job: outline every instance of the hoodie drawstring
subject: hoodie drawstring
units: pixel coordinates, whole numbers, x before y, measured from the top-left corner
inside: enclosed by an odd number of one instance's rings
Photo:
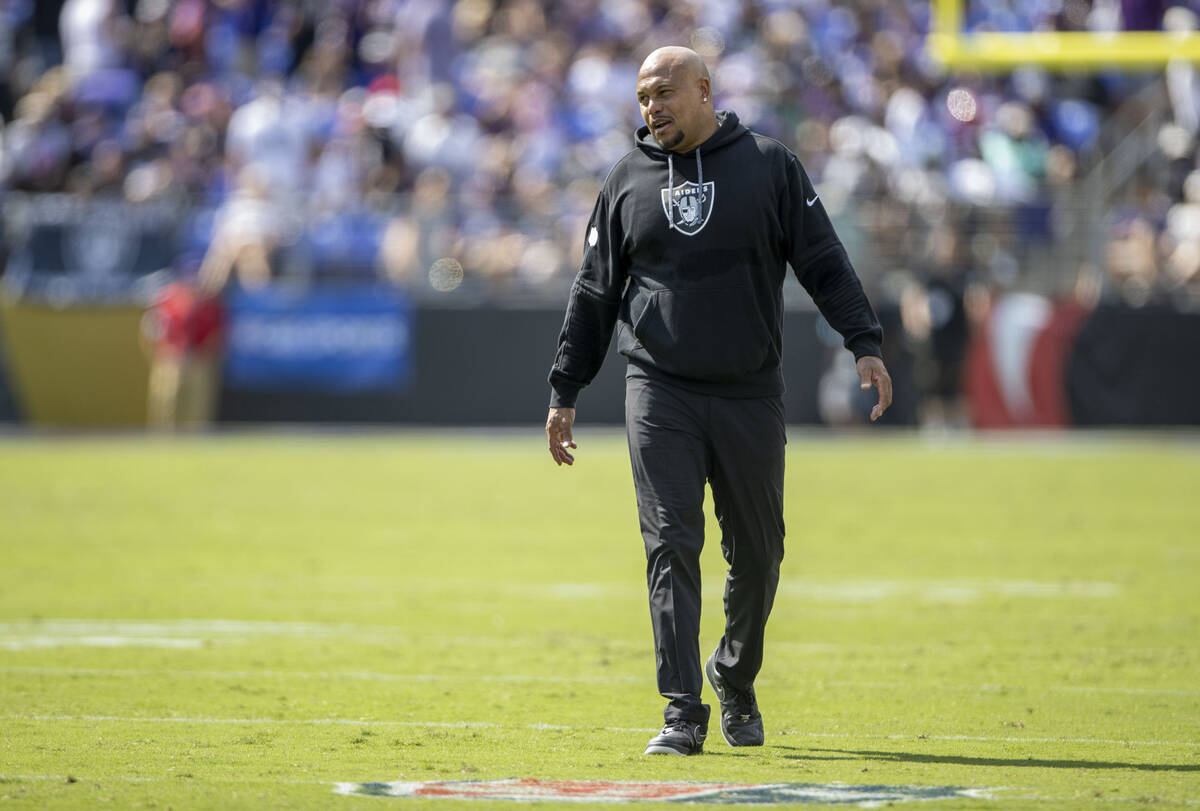
[[[673,216],[675,206],[674,195],[673,164],[673,153],[668,150],[668,204],[667,209],[669,224],[669,230],[676,229]],[[703,209],[704,195],[704,187],[701,154],[700,150],[697,146],[696,153],[699,192],[698,196],[699,204]]]
[[[668,151],[668,201],[667,210],[669,222],[669,230],[676,228],[673,221],[674,201],[673,163],[672,153]]]

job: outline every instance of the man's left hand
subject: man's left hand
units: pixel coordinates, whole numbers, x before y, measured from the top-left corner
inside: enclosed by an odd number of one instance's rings
[[[870,420],[876,421],[892,403],[892,381],[881,358],[874,356],[865,356],[857,360],[856,369],[861,381],[861,389],[866,390],[874,386],[879,391],[879,400],[870,413]]]
[[[569,449],[575,449],[578,445],[573,441],[572,428],[575,417],[575,407],[551,407],[548,413],[546,428],[549,444],[549,450],[556,464],[560,466],[565,463],[569,466],[573,464],[574,458]]]

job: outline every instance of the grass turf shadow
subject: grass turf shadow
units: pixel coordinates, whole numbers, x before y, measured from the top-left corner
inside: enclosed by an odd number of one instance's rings
[[[1132,770],[1137,771],[1195,773],[1200,772],[1200,764],[1170,764],[1031,758],[1024,759],[975,757],[904,752],[890,752],[867,750],[822,749],[810,748],[798,751],[854,756],[865,759],[891,762],[972,766],[1020,767],[1093,770]]]

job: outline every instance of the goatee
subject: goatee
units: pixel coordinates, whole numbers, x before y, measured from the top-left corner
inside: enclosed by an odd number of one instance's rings
[[[668,150],[672,149],[684,140],[684,135],[681,131],[677,131],[676,135],[668,141],[664,141],[655,134],[655,140],[659,143],[661,147]]]

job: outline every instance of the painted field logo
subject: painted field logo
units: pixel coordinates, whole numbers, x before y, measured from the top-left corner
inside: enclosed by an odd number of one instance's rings
[[[337,783],[336,793],[356,796],[498,800],[521,802],[556,801],[620,803],[653,801],[679,803],[736,804],[856,804],[873,805],[895,802],[957,798],[987,798],[986,790],[931,786],[882,786],[785,783],[765,784],[665,782],[633,782],[586,780],[544,780],[525,778],[508,780],[350,783]]]

